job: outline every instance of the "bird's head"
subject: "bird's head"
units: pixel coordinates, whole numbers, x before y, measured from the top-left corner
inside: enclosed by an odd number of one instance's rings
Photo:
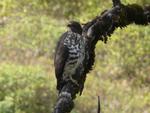
[[[82,34],[82,28],[79,22],[75,21],[70,21],[68,25],[67,26],[70,30],[77,33]]]

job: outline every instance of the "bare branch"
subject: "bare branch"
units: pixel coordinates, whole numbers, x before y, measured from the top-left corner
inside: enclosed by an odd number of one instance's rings
[[[101,108],[100,101],[100,97],[98,95],[98,106],[97,113],[101,113]]]
[[[148,25],[150,22],[150,6],[148,6],[144,7],[144,8],[139,5],[135,4],[131,4],[129,5],[121,5],[121,7],[116,6],[109,10],[108,10],[100,16],[85,24],[84,28],[87,30],[85,34],[87,34],[88,37],[93,37],[96,42],[99,40],[101,40],[105,42],[105,43],[107,42],[107,38],[113,33],[115,29],[119,27],[121,28],[125,27],[130,24],[134,23],[138,25]]]

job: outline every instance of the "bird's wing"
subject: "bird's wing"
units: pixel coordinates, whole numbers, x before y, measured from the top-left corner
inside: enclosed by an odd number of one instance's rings
[[[60,89],[62,85],[61,86],[62,80],[62,79],[64,68],[66,61],[68,58],[68,49],[64,44],[64,39],[67,35],[67,33],[65,33],[60,37],[60,41],[58,43],[55,54],[54,63],[55,69],[55,73],[57,80],[57,89],[59,90]]]

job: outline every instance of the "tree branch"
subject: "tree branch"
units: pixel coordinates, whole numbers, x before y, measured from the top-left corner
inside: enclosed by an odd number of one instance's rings
[[[125,27],[130,24],[134,23],[138,25],[148,25],[150,22],[150,6],[145,6],[143,9],[140,5],[134,4],[129,4],[131,5],[126,5],[116,6],[111,9],[106,11],[107,12],[102,13],[101,16],[97,16],[96,18],[89,22],[87,22],[83,28],[85,28],[84,33],[85,34],[89,37],[93,37],[96,42],[99,40],[101,40],[105,42],[105,43],[107,42],[107,38],[113,33],[115,29],[119,27],[121,28]]]
[[[91,46],[93,43],[94,49],[98,40],[101,40],[105,42],[106,44],[107,40],[108,36],[109,36],[113,33],[115,29],[119,27],[121,28],[125,27],[130,24],[134,23],[138,25],[149,25],[150,21],[150,6],[147,6],[143,8],[140,6],[136,4],[126,5],[122,5],[120,1],[121,0],[113,0],[113,5],[115,6],[111,9],[104,12],[99,16],[96,17],[92,20],[86,23],[83,27],[83,36],[87,37],[91,37],[92,39]],[[70,113],[74,106],[73,100],[76,98],[76,94],[79,93],[80,89],[78,86],[70,81],[63,87],[59,94],[59,96],[53,113]],[[100,107],[98,111],[99,113],[100,111]],[[83,84],[84,86],[84,81]]]

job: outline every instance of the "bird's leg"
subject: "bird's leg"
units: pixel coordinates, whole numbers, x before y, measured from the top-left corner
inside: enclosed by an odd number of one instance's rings
[[[72,76],[69,76],[70,80],[76,85],[79,86],[79,84],[75,79],[74,80]]]
[[[68,92],[61,92],[59,95],[59,97],[56,104],[54,109],[54,113],[69,113],[73,108],[74,104],[70,93]]]
[[[72,82],[70,81],[68,81],[64,86],[60,92],[57,102],[55,106],[54,111],[53,113],[70,113],[70,112],[73,108],[74,107],[74,103],[73,101],[76,97],[76,95],[79,91],[80,90],[79,87]]]
[[[79,82],[78,84],[77,80],[74,79],[71,74],[67,76],[63,76],[63,80],[66,81],[70,81],[76,85],[79,86]]]

